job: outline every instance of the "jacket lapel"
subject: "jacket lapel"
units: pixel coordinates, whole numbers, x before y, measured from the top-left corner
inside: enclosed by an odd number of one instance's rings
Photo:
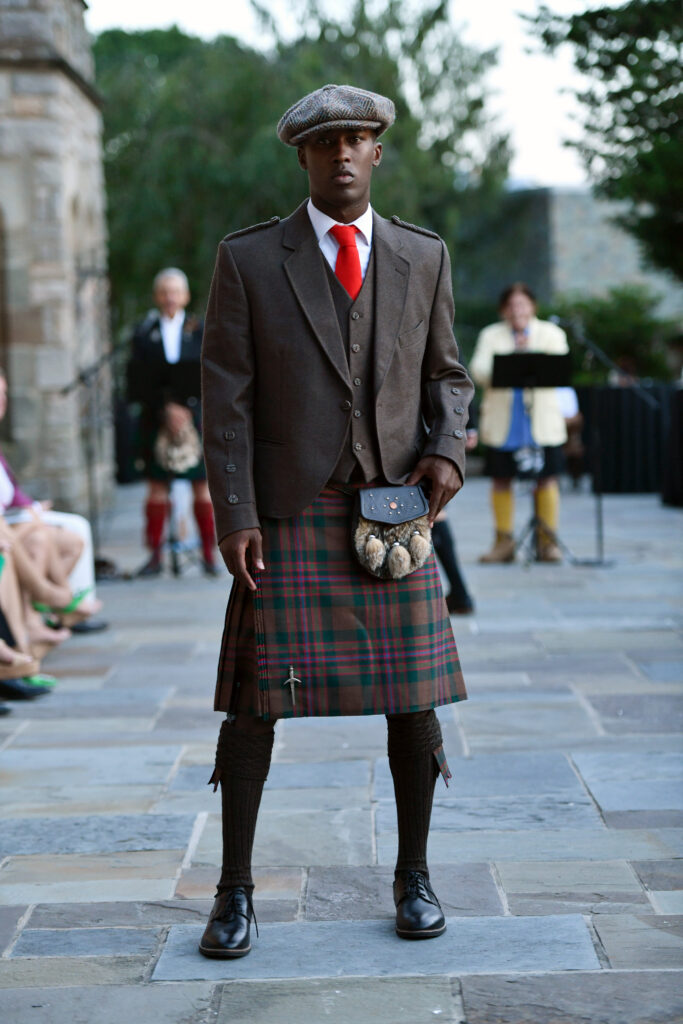
[[[379,392],[391,362],[398,339],[410,275],[410,263],[397,252],[401,247],[401,242],[391,224],[374,213],[373,222],[373,246],[375,254],[375,337],[374,341],[375,355],[375,394]]]
[[[305,316],[318,341],[334,367],[347,384],[351,385],[348,363],[340,330],[318,242],[304,203],[288,218],[282,244],[293,251],[284,263],[285,272]]]

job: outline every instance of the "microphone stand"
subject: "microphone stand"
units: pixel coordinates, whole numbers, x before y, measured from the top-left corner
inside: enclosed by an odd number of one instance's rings
[[[113,347],[92,363],[81,370],[71,382],[59,390],[60,395],[65,396],[83,390],[85,397],[86,414],[84,418],[85,429],[82,433],[86,472],[88,507],[88,517],[92,532],[96,580],[109,580],[118,578],[119,574],[115,564],[100,556],[100,505],[96,477],[97,433],[102,420],[100,413],[98,397],[98,377],[103,368],[112,362],[117,350]]]
[[[573,564],[584,567],[611,567],[615,561],[605,559],[604,548],[604,519],[601,453],[601,439],[598,415],[597,389],[591,387],[591,416],[590,445],[592,452],[593,490],[596,500],[595,514],[596,518],[596,558],[574,559]],[[568,330],[568,336],[587,351],[591,353],[607,368],[621,374],[621,369],[594,341],[586,336],[582,322],[578,317],[567,319],[556,316],[549,316],[550,321]],[[660,407],[660,403],[646,391],[640,381],[634,380],[632,386],[636,394],[651,408],[656,409]]]

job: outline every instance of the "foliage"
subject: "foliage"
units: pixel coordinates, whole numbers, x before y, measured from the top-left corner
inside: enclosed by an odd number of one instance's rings
[[[397,122],[387,135],[383,160],[373,186],[373,206],[389,217],[393,212],[453,238],[464,207],[495,202],[504,180],[508,161],[507,140],[492,129],[487,115],[484,76],[496,57],[462,45],[444,2],[421,3],[416,13],[394,0],[384,0],[371,14],[366,0],[356,0],[342,21],[325,15],[318,0],[299,3],[301,34],[292,41],[284,41],[267,11],[260,9],[265,31],[275,38],[271,50],[260,53],[225,35],[206,42],[174,29],[131,33],[107,30],[94,43],[98,85],[104,97],[105,168],[109,203],[110,261],[113,306],[118,324],[126,324],[148,304],[150,279],[161,266],[180,265],[189,275],[197,310],[206,298],[217,241],[229,231],[291,211],[305,196],[305,180],[294,155],[278,141],[274,128],[285,109],[300,96],[330,81],[348,82],[392,96],[397,104]]]
[[[581,330],[588,339],[594,342],[625,372],[641,378],[668,380],[671,375],[665,356],[667,340],[673,337],[676,327],[672,322],[661,319],[656,313],[658,298],[649,288],[639,285],[613,287],[606,296],[585,298],[567,296],[553,303],[553,312],[559,315],[563,322],[575,323],[579,330],[569,327],[568,332],[574,367],[574,383],[581,384],[605,382],[608,370],[579,344],[578,336]]]
[[[552,52],[565,43],[573,47],[575,67],[587,77],[588,85],[576,94],[583,108],[584,139],[574,144],[603,195],[628,202],[620,222],[640,240],[645,253],[655,264],[683,278],[683,144],[683,23],[680,0],[631,0],[619,7],[602,7],[569,17],[555,16],[545,5],[530,21],[546,48]]]

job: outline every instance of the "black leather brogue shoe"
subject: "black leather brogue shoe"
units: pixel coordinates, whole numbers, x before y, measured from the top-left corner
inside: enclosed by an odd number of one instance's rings
[[[246,955],[251,951],[250,932],[250,920],[254,916],[250,892],[246,887],[239,886],[229,888],[218,893],[205,930],[199,944],[199,952],[210,958],[238,958]]]
[[[424,873],[416,871],[399,872],[394,882],[394,900],[396,907],[396,932],[399,937],[406,939],[426,939],[439,936],[446,931],[446,923],[439,903]]]

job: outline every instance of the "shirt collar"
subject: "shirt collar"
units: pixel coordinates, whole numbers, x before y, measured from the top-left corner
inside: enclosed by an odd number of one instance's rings
[[[308,199],[307,211],[319,243],[332,227],[339,223],[315,207],[311,199]],[[358,229],[367,245],[370,246],[372,241],[373,213],[370,203],[365,212],[352,223]]]

